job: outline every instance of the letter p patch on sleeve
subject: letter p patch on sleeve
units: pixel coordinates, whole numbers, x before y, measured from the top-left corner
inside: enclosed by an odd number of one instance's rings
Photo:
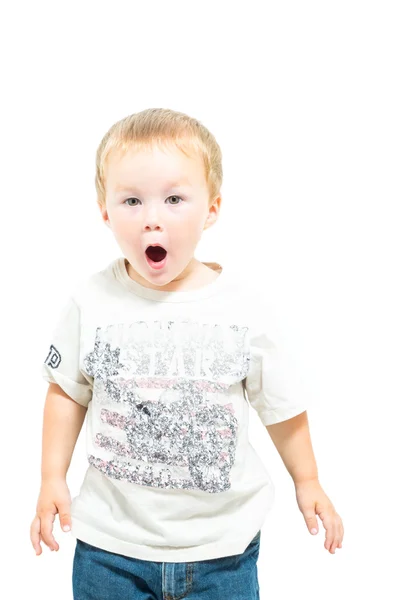
[[[68,396],[80,404],[87,407],[92,397],[92,380],[85,375],[80,368],[80,343],[81,335],[80,310],[74,299],[70,297],[62,310],[56,326],[53,331],[46,357],[42,366],[42,376],[46,381],[58,384]]]

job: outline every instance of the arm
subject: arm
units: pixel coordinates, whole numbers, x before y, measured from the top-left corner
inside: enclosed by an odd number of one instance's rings
[[[318,472],[316,462],[313,451],[310,435],[307,412],[305,411],[294,417],[281,422],[266,426],[268,432],[285,465],[295,484],[308,480],[318,480]]]
[[[41,469],[42,481],[53,479],[65,478],[70,464],[74,448],[85,418],[87,408],[71,399],[60,386],[50,382],[45,402],[43,421],[42,446],[42,464]]]
[[[296,497],[299,508],[303,515],[310,533],[315,534],[319,531],[316,515],[320,517],[326,530],[325,548],[335,555],[335,548],[341,548],[344,531],[343,524],[332,503],[319,483],[317,467],[312,447],[309,429],[307,412],[305,411],[295,417],[266,427],[273,442],[293,480],[296,492]]]
[[[66,481],[66,475],[70,464],[73,451],[86,414],[87,408],[70,398],[57,383],[49,383],[44,410],[42,440],[42,464],[41,468],[42,482],[36,509],[36,514],[31,525],[30,535],[32,544],[38,556],[42,553],[41,540],[52,550],[58,551],[59,546],[53,535],[53,526],[55,515],[59,514],[60,524],[64,531],[70,530],[71,526],[70,510],[71,500],[70,494]]]

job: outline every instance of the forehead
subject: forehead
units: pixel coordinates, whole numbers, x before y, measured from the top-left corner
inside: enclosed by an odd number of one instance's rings
[[[106,173],[109,186],[116,190],[125,189],[127,185],[145,186],[150,183],[155,184],[159,183],[169,187],[196,185],[203,183],[205,178],[204,166],[199,156],[187,156],[177,148],[163,149],[153,147],[142,150],[129,150],[122,153],[111,153],[108,159]]]

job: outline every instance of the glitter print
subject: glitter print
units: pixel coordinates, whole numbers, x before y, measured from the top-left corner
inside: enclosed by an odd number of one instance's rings
[[[221,492],[230,488],[229,475],[235,459],[238,423],[233,404],[227,400],[230,386],[240,384],[247,374],[250,357],[246,344],[246,327],[186,321],[141,321],[111,325],[96,329],[94,349],[85,356],[83,363],[85,371],[94,379],[92,408],[93,414],[93,441],[100,453],[88,457],[91,464],[109,477],[137,484],[165,488],[199,489],[211,493]]]

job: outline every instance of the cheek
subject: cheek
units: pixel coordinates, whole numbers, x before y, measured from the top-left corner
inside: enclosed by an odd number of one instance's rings
[[[188,204],[176,215],[170,221],[171,226],[182,227],[183,223],[185,230],[189,229],[193,232],[194,231],[200,231],[203,229],[203,225],[206,219],[206,214],[202,206],[195,206]]]
[[[140,224],[138,219],[131,218],[127,218],[127,215],[114,213],[112,220],[112,224],[115,235],[120,239],[129,239],[132,243],[132,240],[138,239],[137,235],[136,235],[140,228]]]
[[[190,217],[186,216],[186,218],[179,222],[175,221],[169,225],[166,225],[168,236],[172,241],[174,240],[181,245],[192,247],[197,244],[201,236],[203,229],[203,220],[202,222],[203,215],[191,215]]]

